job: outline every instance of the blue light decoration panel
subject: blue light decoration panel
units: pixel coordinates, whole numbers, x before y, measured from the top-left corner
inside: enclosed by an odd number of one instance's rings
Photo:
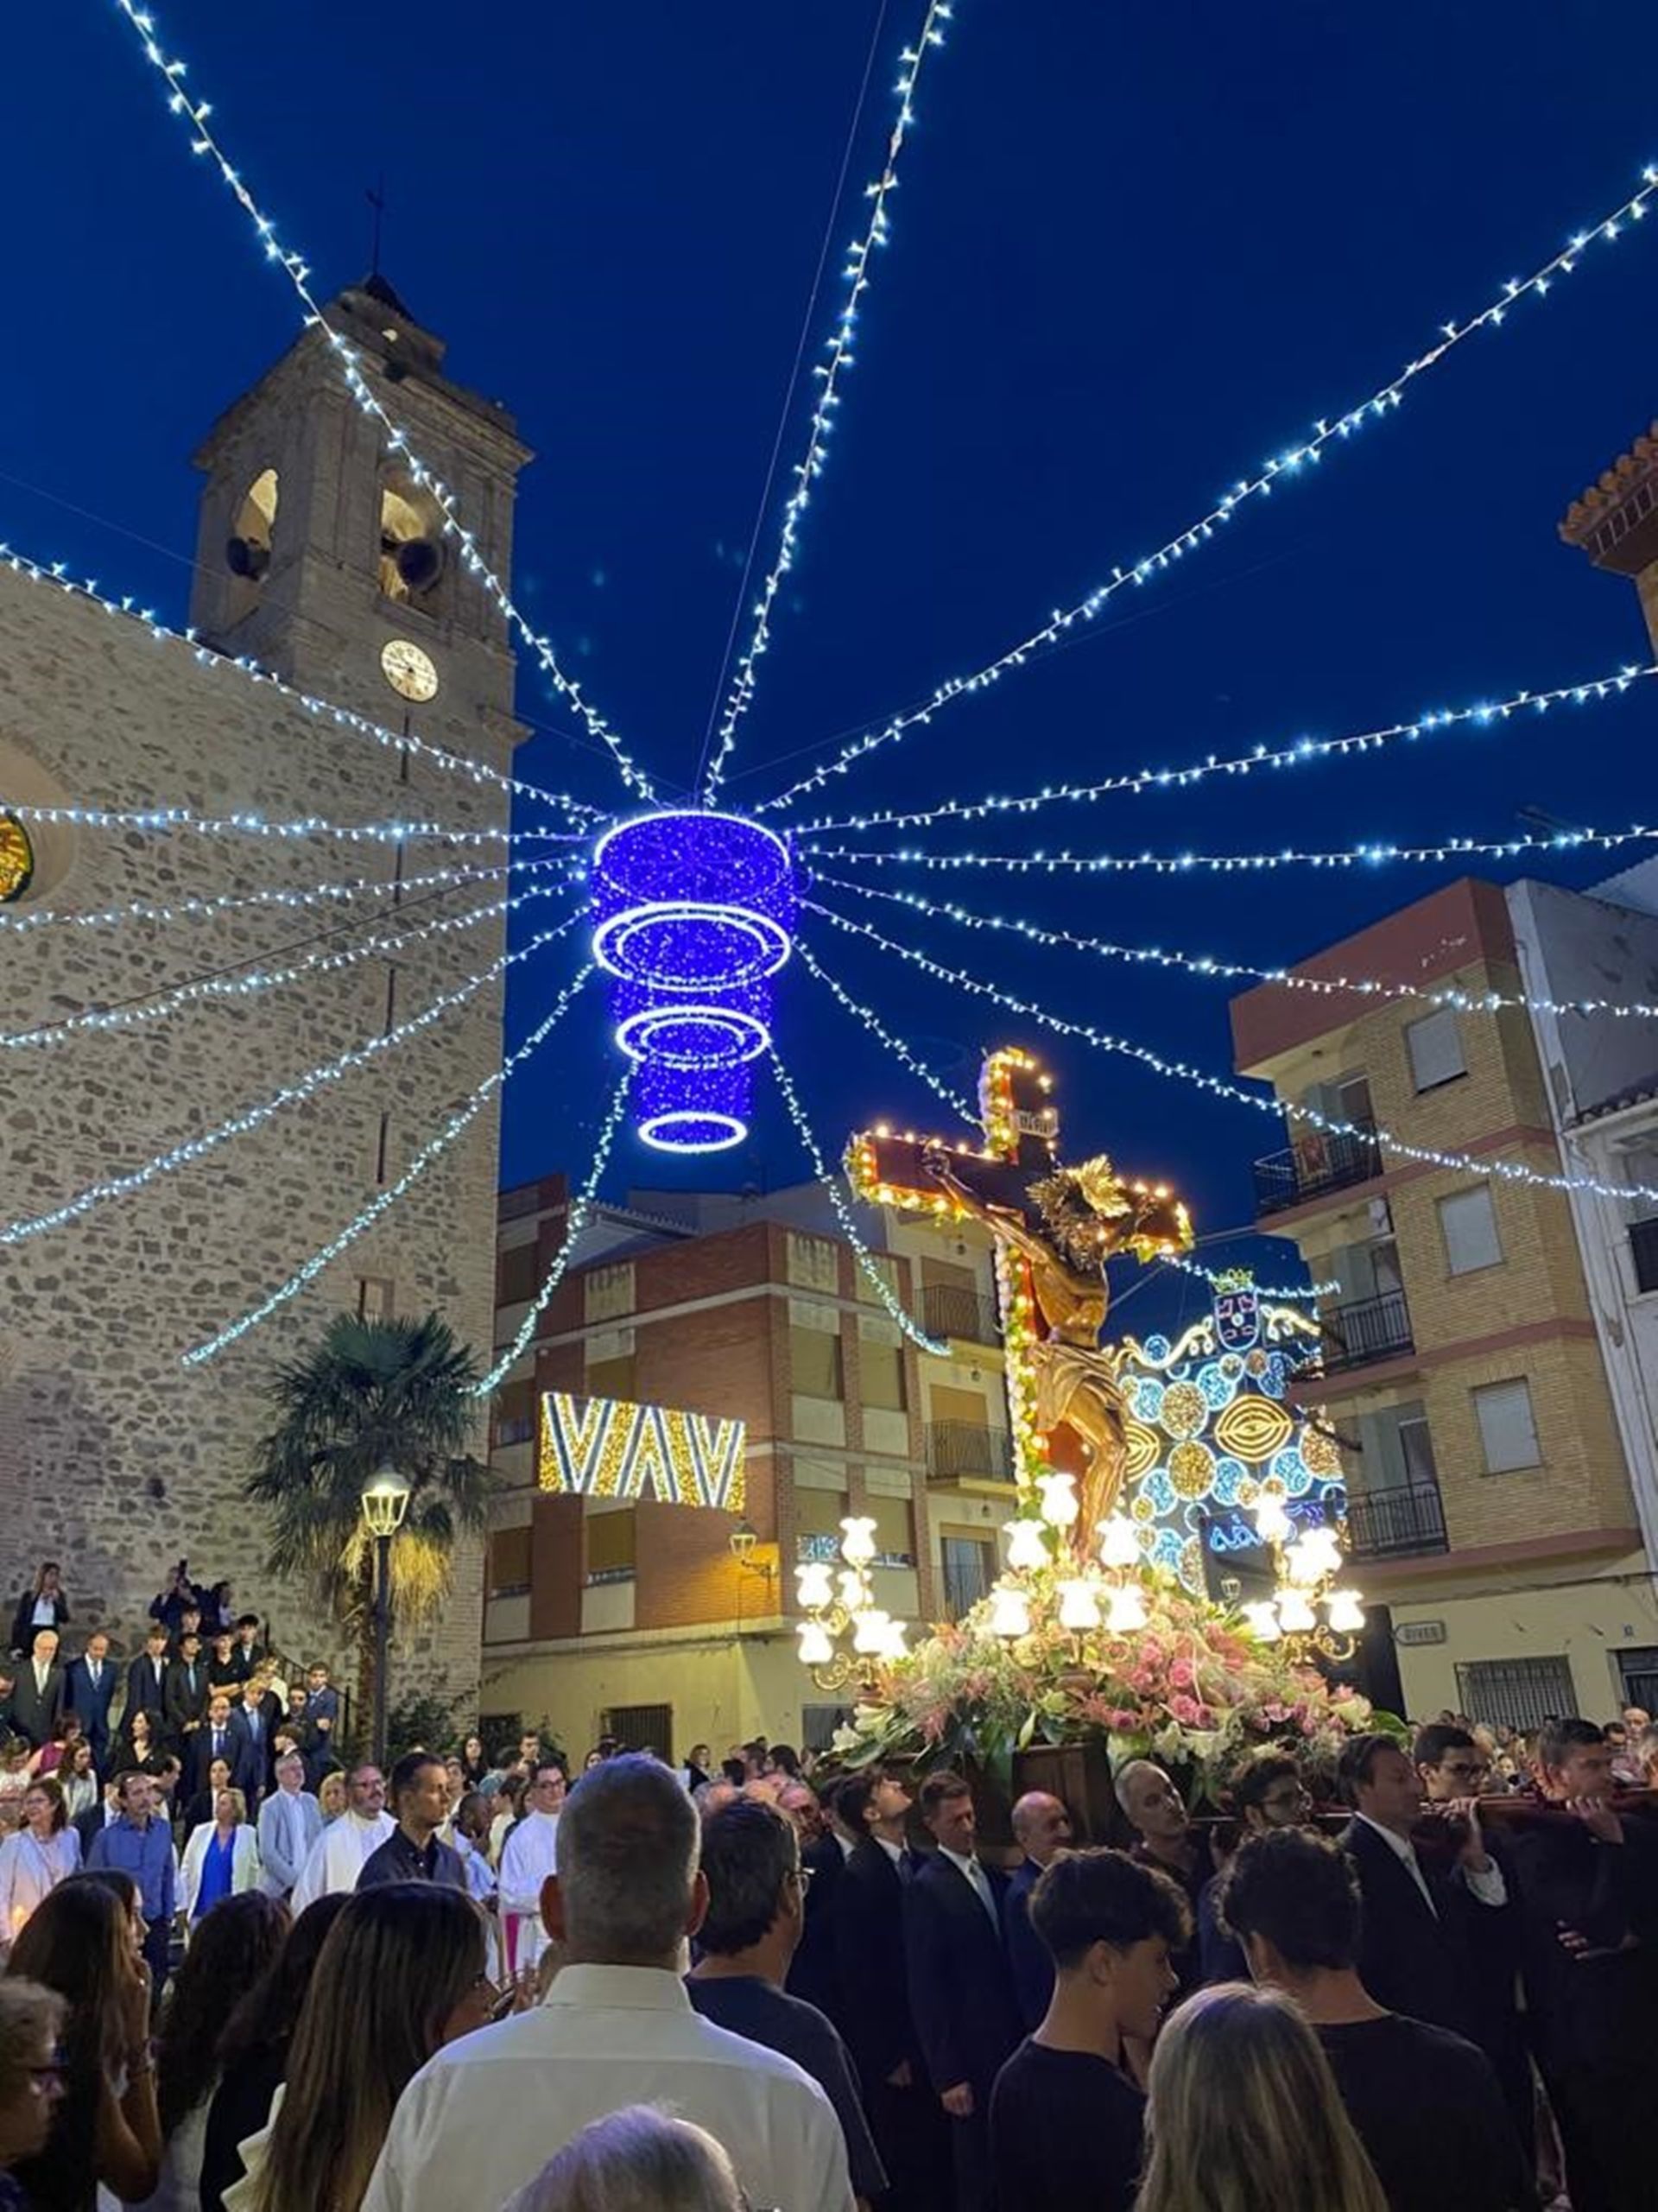
[[[786,839],[756,822],[710,809],[655,811],[617,824],[598,839],[591,860],[593,960],[611,975],[615,1042],[638,1065],[633,1095],[636,1131],[646,1144],[671,1152],[718,1151],[741,1143],[747,1135],[753,1062],[769,1048],[773,979],[790,957],[796,909],[794,863]]]

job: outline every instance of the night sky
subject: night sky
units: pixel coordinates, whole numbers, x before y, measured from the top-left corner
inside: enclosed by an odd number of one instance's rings
[[[736,803],[761,799],[854,732],[983,662],[1188,522],[1321,415],[1334,415],[1633,191],[1658,147],[1650,92],[1650,10],[1635,0],[1412,0],[1390,9],[1173,0],[1136,10],[1081,0],[959,0],[948,46],[930,60],[834,440],[728,787]],[[385,269],[465,382],[508,402],[538,457],[521,488],[517,579],[522,600],[666,789],[691,781],[873,31],[885,15],[811,344],[839,304],[834,277],[891,121],[896,53],[921,16],[918,0],[655,0],[458,10],[450,0],[284,0],[282,6],[162,0],[159,18],[233,155],[329,294],[365,270],[369,186],[386,175]],[[1421,379],[1402,407],[1065,646],[836,783],[833,812],[1013,789],[1374,725],[1647,658],[1634,592],[1556,542],[1565,507],[1658,413],[1658,218]],[[197,486],[187,457],[206,426],[292,341],[296,305],[206,163],[193,162],[111,0],[13,0],[5,70],[8,342],[0,354],[0,536],[184,619]],[[1520,806],[1609,827],[1653,816],[1652,698],[1644,687],[1620,703],[1269,778],[924,836],[935,848],[1244,850],[1512,833]],[[1445,868],[1178,881],[864,875],[1113,938],[1266,962],[1309,953],[1450,878]],[[1282,1142],[1277,1124],[1081,1049],[1053,1046],[1071,1155],[1101,1148],[1181,1184],[1206,1230],[1248,1220],[1250,1157]],[[908,921],[890,932],[1051,1006],[1228,1074],[1225,991]],[[781,1036],[827,1151],[882,1109],[934,1124],[940,1111],[801,973],[782,992]],[[585,1027],[509,1091],[503,1177],[585,1168],[609,1074],[596,999]],[[818,925],[824,963],[959,1081],[984,1043],[1041,1039]],[[611,804],[615,777],[535,673],[522,675],[521,774]],[[769,1100],[747,1150],[703,1169],[713,1187],[797,1180],[801,1157]],[[513,995],[515,1034],[544,1010],[560,979],[542,973]],[[617,1148],[614,1184],[668,1179],[630,1141]],[[1642,853],[1540,870],[1582,884]],[[782,442],[786,463],[804,440],[803,383]],[[762,523],[762,569],[778,527],[777,488]],[[837,902],[889,929],[894,910]]]

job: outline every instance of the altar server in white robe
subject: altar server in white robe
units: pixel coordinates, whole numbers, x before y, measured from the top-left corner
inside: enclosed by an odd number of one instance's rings
[[[366,1763],[352,1770],[347,1778],[347,1810],[322,1831],[305,1862],[290,1898],[290,1910],[296,1916],[320,1896],[354,1890],[364,1862],[394,1831],[397,1823],[385,1810],[385,1784],[379,1768]]]
[[[541,1913],[541,1892],[546,1879],[556,1872],[558,1830],[567,1782],[562,1765],[543,1760],[535,1765],[526,1796],[526,1815],[508,1834],[502,1850],[499,1872],[499,1897],[509,1973],[521,1973],[538,1963],[547,1940]]]

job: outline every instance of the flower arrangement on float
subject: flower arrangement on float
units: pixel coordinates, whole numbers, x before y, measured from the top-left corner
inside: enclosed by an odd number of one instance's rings
[[[1291,1617],[1308,1626],[1293,1634],[1256,1607],[1234,1612],[1191,1595],[1174,1576],[1145,1563],[1133,1524],[1120,1515],[1100,1525],[1098,1556],[1080,1556],[1069,1538],[1077,1508],[1070,1476],[1045,1478],[1041,1512],[1025,1511],[1006,1525],[1008,1573],[959,1622],[939,1627],[909,1649],[867,1653],[853,1720],[834,1740],[836,1759],[852,1768],[883,1758],[972,1765],[1005,1784],[1017,1753],[1043,1746],[1096,1745],[1114,1766],[1131,1756],[1154,1757],[1174,1773],[1193,1806],[1218,1805],[1226,1777],[1246,1752],[1278,1740],[1294,1745],[1312,1772],[1332,1770],[1346,1737],[1373,1727],[1402,1733],[1402,1725],[1314,1663],[1330,1656],[1331,1637],[1363,1626],[1357,1593],[1300,1586]],[[1325,1616],[1314,1634],[1314,1604]]]

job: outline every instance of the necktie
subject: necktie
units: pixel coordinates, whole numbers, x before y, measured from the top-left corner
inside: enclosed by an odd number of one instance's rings
[[[224,1733],[220,1730],[214,1730],[212,1756],[216,1759],[223,1756]]]
[[[994,1895],[982,1864],[975,1857],[970,1860],[970,1881],[999,1935],[1000,1924]]]
[[[91,1683],[94,1689],[98,1686],[99,1676],[99,1662],[92,1662],[89,1668]]]

